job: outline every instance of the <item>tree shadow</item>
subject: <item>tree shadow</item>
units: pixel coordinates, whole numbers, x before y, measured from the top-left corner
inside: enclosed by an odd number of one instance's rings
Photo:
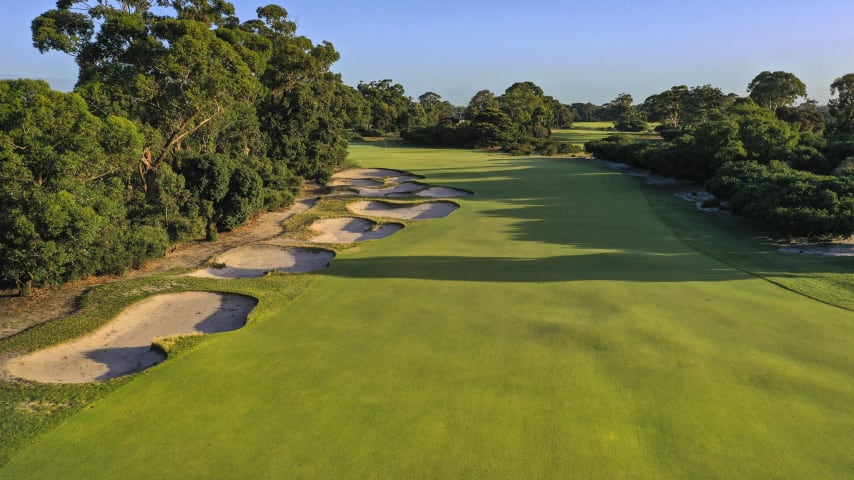
[[[164,353],[150,348],[150,346],[137,346],[135,347],[122,347],[106,348],[88,351],[84,354],[86,358],[103,365],[107,366],[107,371],[95,379],[101,381],[139,372],[164,361],[167,357]]]
[[[602,280],[616,280],[650,282],[719,281],[750,278],[747,274],[723,265],[697,269],[696,254],[658,254],[618,252],[572,255],[537,258],[426,256],[377,257],[361,259],[339,258],[323,275],[357,278],[388,278],[485,282],[512,282],[533,283]]]

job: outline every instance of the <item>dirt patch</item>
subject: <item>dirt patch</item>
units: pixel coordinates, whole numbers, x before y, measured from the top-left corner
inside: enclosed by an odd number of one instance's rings
[[[360,201],[346,205],[349,210],[359,215],[390,218],[415,220],[444,218],[460,207],[456,203],[440,201],[438,202],[429,202],[417,204],[395,204],[379,201]]]
[[[322,219],[315,221],[309,228],[319,233],[309,240],[315,243],[352,243],[385,238],[402,229],[403,225],[395,223],[379,225],[371,221],[359,218],[342,217],[338,218]]]
[[[294,273],[308,272],[325,268],[329,266],[329,262],[336,256],[332,250],[313,248],[281,247],[270,245],[257,244],[240,247],[230,250],[215,258],[212,263],[218,265],[196,271],[188,275],[197,277],[231,279],[260,277],[271,271]]]
[[[150,348],[153,338],[181,335],[208,334],[238,329],[246,323],[247,316],[257,303],[256,299],[242,295],[207,292],[185,292],[157,295],[130,306],[102,328],[84,337],[29,354],[10,359],[4,367],[11,376],[47,383],[84,383],[113,378],[144,370],[165,360],[165,355]]]

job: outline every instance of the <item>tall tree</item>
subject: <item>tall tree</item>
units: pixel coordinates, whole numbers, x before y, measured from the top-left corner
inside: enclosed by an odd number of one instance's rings
[[[750,98],[754,100],[757,104],[774,112],[777,108],[793,104],[797,98],[806,96],[806,85],[792,73],[781,71],[769,72],[771,71],[763,71],[756,76],[748,85],[747,89]]]
[[[499,103],[497,97],[489,90],[484,89],[477,92],[470,100],[466,108],[464,115],[467,120],[472,120],[482,112],[489,109],[499,109]]]
[[[829,111],[836,121],[835,127],[839,132],[848,133],[854,133],[854,73],[849,73],[834,80],[830,87],[831,95],[836,96],[828,102]]]

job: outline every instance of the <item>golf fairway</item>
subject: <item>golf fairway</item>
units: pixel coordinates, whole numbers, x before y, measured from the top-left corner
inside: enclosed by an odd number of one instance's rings
[[[72,478],[391,478],[722,479],[854,478],[854,313],[777,285],[772,276],[794,283],[787,264],[818,275],[854,270],[851,259],[802,259],[765,251],[767,278],[723,262],[692,246],[698,237],[722,251],[753,248],[751,238],[721,231],[684,201],[587,160],[513,157],[466,151],[395,148],[351,146],[351,158],[363,166],[401,169],[426,176],[424,182],[472,191],[475,195],[456,199],[461,207],[446,218],[416,222],[391,237],[341,251],[329,269],[311,274],[316,283],[289,305],[273,305],[260,294],[257,312],[244,329],[214,337],[199,348],[154,367],[16,453],[0,471],[3,479]]]

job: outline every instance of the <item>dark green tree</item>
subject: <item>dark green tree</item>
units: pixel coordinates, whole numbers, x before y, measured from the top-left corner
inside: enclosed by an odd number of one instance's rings
[[[763,71],[754,78],[748,85],[747,90],[751,99],[753,99],[757,104],[774,112],[777,108],[793,104],[797,98],[806,96],[806,85],[792,73],[781,71],[769,72],[771,71]]]
[[[830,99],[828,103],[829,112],[835,120],[835,128],[838,132],[845,133],[854,133],[854,73],[850,73],[835,79],[830,88],[832,94],[835,98]]]

